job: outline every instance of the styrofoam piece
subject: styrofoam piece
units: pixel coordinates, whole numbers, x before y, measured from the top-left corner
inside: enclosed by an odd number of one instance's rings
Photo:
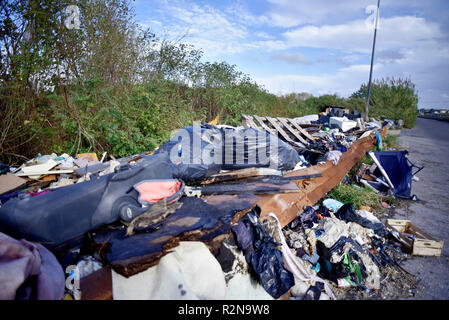
[[[330,126],[335,125],[344,132],[346,132],[351,129],[357,127],[357,122],[352,120],[350,120],[345,117],[331,117],[329,121],[329,124]]]

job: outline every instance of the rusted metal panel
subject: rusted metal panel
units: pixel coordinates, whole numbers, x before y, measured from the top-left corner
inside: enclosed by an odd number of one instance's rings
[[[112,277],[111,270],[110,266],[106,266],[89,275],[80,279],[81,300],[113,300],[112,289]]]

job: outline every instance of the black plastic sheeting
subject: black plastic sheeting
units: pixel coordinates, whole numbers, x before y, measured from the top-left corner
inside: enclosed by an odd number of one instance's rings
[[[291,170],[300,160],[297,151],[287,143],[279,139],[275,136],[265,131],[251,128],[237,130],[232,128],[220,128],[207,124],[201,124],[201,126],[188,126],[178,131],[172,139],[162,145],[155,153],[168,153],[173,171],[173,176],[188,182],[198,181],[217,173],[221,170],[233,170],[254,167],[268,167],[280,170]]]
[[[248,263],[256,274],[260,283],[263,287],[273,298],[277,299],[289,290],[295,284],[293,274],[284,268],[282,252],[277,249],[277,245],[274,240],[263,227],[259,219],[260,209],[257,205],[253,210],[249,212],[232,227],[232,230],[236,236],[238,245],[243,252]]]

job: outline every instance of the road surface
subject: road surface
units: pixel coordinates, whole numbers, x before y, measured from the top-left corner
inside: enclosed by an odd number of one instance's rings
[[[421,283],[426,289],[419,291],[413,299],[436,300],[449,300],[449,122],[418,118],[414,128],[401,130],[398,142],[401,148],[409,151],[408,158],[416,165],[426,167],[417,174],[419,181],[412,181],[412,195],[416,194],[420,201],[408,201],[408,208],[397,208],[393,210],[393,219],[409,219],[414,224],[438,240],[444,240],[444,245],[441,257],[426,257],[414,256],[400,264],[403,268],[421,278]]]

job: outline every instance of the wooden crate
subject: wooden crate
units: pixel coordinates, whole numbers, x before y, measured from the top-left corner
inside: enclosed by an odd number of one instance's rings
[[[387,219],[387,225],[392,228],[398,231],[400,234],[402,244],[405,246],[412,255],[431,256],[440,256],[445,241],[438,241],[431,236],[412,224],[409,220],[405,220]]]

